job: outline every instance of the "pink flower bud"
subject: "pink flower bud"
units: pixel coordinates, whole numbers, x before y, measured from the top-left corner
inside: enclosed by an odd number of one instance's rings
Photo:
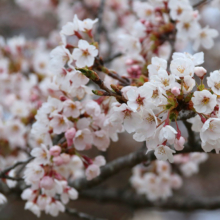
[[[73,138],[74,138],[76,133],[76,129],[74,128],[72,128],[68,130],[65,132],[65,138],[66,136],[68,146],[71,146],[73,143]]]
[[[60,101],[62,101],[62,102],[67,100],[68,99],[64,96],[60,96]]]
[[[53,188],[54,181],[51,177],[47,176],[44,176],[40,182],[40,187],[45,188],[43,189],[49,190]]]
[[[174,144],[174,148],[178,151],[179,151],[183,150],[185,141],[185,140],[182,136],[178,139],[175,139]]]
[[[195,67],[194,70],[195,74],[199,77],[203,77],[207,72],[207,70],[202,67]]]
[[[59,166],[63,164],[63,158],[60,156],[55,157],[53,159],[53,163],[54,161],[55,165]]]
[[[74,138],[76,133],[76,129],[74,128],[72,128],[68,130],[65,132],[65,135],[66,139],[73,139]]]
[[[62,158],[64,164],[68,164],[70,161],[70,155],[65,153],[63,153],[59,156]]]
[[[174,94],[176,96],[180,95],[180,89],[177,87],[173,87],[171,90],[172,94]]]
[[[61,149],[61,147],[56,145],[52,147],[51,147],[49,151],[51,156],[55,156],[55,157],[60,155]]]

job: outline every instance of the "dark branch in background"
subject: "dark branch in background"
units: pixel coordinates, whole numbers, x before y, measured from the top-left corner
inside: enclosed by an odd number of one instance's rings
[[[174,51],[175,53],[175,48],[176,36],[177,32],[178,31],[174,30],[173,34],[169,40],[168,40],[171,46],[171,49],[170,56],[167,62],[168,66],[169,69],[171,62]]]
[[[105,65],[106,64],[109,63],[115,59],[119,57],[123,56],[123,53],[120,52],[108,58],[103,61]]]
[[[105,0],[101,0],[99,9],[98,14],[98,20],[99,18],[98,23],[97,34],[96,39],[99,44],[100,42],[100,38],[102,31],[103,27],[102,24],[103,14],[104,10]]]
[[[179,116],[178,115],[177,120],[181,120],[184,121],[190,118],[195,116],[197,114],[195,112],[187,110],[182,110],[184,111],[180,111]]]
[[[29,157],[31,158],[26,159],[28,160],[16,162],[15,164],[5,169],[0,172],[0,178],[2,178],[14,180],[22,180],[22,178],[16,178],[8,176],[7,173],[14,169],[18,166],[21,165],[25,165],[29,163],[30,161],[34,159],[34,157]]]
[[[143,162],[147,163],[147,164],[151,162],[152,161],[156,160],[156,158],[154,154],[154,150],[146,154],[147,149],[143,148],[137,151],[116,159],[111,162],[110,162],[102,168],[101,167],[101,172],[99,176],[90,181],[89,181],[84,178],[83,178],[76,180],[72,183],[70,183],[70,185],[80,191],[81,190],[87,189],[97,185],[101,183],[110,177],[122,170],[126,168],[130,168],[134,166]],[[204,152],[200,145],[194,143],[193,148],[189,148],[187,145],[182,151],[177,151],[176,154],[188,153],[195,152]]]
[[[87,190],[79,194],[81,198],[96,200],[99,202],[104,203],[109,203],[113,202],[114,203],[119,203],[125,205],[127,205],[134,208],[154,208],[167,210],[190,211],[201,209],[211,210],[220,208],[220,197],[208,198],[191,198],[193,197],[185,198],[181,198],[169,199],[165,201],[162,201],[152,202],[146,199],[146,196],[143,195],[139,195],[134,192],[130,190],[124,191],[123,190],[109,189],[93,190],[95,189],[91,190]]]
[[[205,4],[207,4],[211,2],[213,0],[203,0],[197,3],[198,4],[193,5],[194,10],[195,9]]]
[[[70,208],[66,207],[66,208],[65,212],[71,216],[73,216],[86,220],[108,220],[106,219],[97,218],[82,212],[78,212],[77,210]]]
[[[192,129],[192,124],[188,122],[185,120],[183,122],[187,130],[188,134],[188,144],[189,146],[193,146],[194,143],[196,143],[195,138],[195,134],[192,130],[191,127]]]

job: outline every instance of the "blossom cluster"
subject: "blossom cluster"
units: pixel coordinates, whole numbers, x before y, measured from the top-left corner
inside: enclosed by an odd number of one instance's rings
[[[164,200],[173,195],[172,190],[176,190],[180,188],[183,184],[183,180],[180,175],[176,174],[173,169],[171,165],[166,161],[156,160],[149,168],[143,165],[139,165],[135,166],[132,170],[132,176],[130,179],[131,184],[136,190],[138,194],[144,194],[150,201],[154,201],[160,199]],[[192,153],[185,155],[174,155],[174,165],[180,169],[182,175],[189,177],[194,174],[198,172],[198,165],[203,162],[207,159],[207,153]]]
[[[129,5],[127,0],[115,1],[107,1],[107,11],[103,23],[111,33],[107,37],[112,41],[111,49],[115,52],[120,51],[124,54],[109,65],[113,70],[109,69],[102,58],[102,54],[106,55],[110,50],[103,39],[96,43],[95,26],[100,20],[85,18],[86,10],[80,1],[73,5],[68,1],[38,1],[41,7],[36,8],[36,1],[17,0],[17,2],[35,13],[40,14],[55,7],[58,10],[69,11],[68,6],[73,6],[74,10],[83,9],[81,16],[74,15],[73,20],[62,24],[70,13],[58,13],[67,17],[60,20],[62,25],[60,33],[52,32],[48,41],[44,40],[28,41],[21,36],[6,40],[0,37],[0,95],[5,98],[0,100],[0,147],[0,172],[17,161],[27,159],[30,154],[34,158],[27,165],[22,173],[26,187],[21,196],[26,202],[25,209],[30,210],[39,217],[42,211],[56,217],[60,212],[64,212],[67,203],[78,198],[78,192],[70,184],[83,176],[89,181],[100,175],[102,166],[107,163],[102,155],[90,156],[89,150],[107,151],[111,141],[118,141],[118,134],[125,131],[133,135],[133,139],[138,142],[146,142],[146,153],[153,152],[157,160],[149,167],[145,167],[141,164],[133,168],[131,183],[138,193],[146,195],[149,200],[164,199],[172,195],[172,190],[180,188],[182,184],[182,178],[172,170],[171,163],[178,167],[182,175],[188,177],[198,172],[199,164],[207,160],[207,153],[173,154],[183,152],[193,144],[182,133],[179,121],[182,111],[189,111],[192,116],[187,121],[192,124],[191,131],[200,133],[201,147],[206,153],[214,150],[219,154],[220,146],[220,115],[219,111],[220,93],[220,70],[214,70],[207,79],[207,70],[201,66],[204,62],[204,52],[194,54],[175,52],[171,54],[171,41],[175,41],[177,46],[192,41],[196,51],[201,44],[206,50],[213,46],[214,38],[218,35],[217,31],[208,27],[202,28],[199,23],[199,13],[193,9],[188,0],[151,1],[147,2],[135,1]],[[8,178],[1,178],[10,188],[17,184],[16,178],[18,171],[12,168],[7,174]],[[85,4],[98,9],[99,1],[89,1]],[[6,202],[6,198],[0,193],[0,204]],[[119,22],[115,28],[114,15]],[[204,82],[205,78],[208,86]]]

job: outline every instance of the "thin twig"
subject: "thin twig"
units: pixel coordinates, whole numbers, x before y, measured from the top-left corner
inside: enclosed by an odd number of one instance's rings
[[[127,78],[121,77],[118,73],[113,70],[111,70],[104,66],[104,64],[102,60],[102,58],[101,60],[98,56],[98,58],[96,58],[94,66],[94,68],[98,70],[98,71],[102,71],[104,73],[108,75],[114,79],[118,80],[123,86],[127,86],[130,85],[130,80]]]
[[[65,212],[70,215],[73,216],[86,220],[106,220],[108,219],[97,218],[85,213],[77,211],[76,209],[71,209],[73,208],[66,207],[66,208]]]
[[[13,169],[15,169],[17,166],[27,164],[32,160],[35,158],[33,157],[28,158],[27,160],[23,161],[19,161],[17,162],[13,165],[5,169],[0,172],[0,178],[10,179],[13,180],[17,180],[18,178],[11,177],[6,174]]]
[[[211,0],[203,0],[199,2],[194,5],[193,6],[194,9],[199,7],[203,5],[204,4],[209,4],[207,3],[211,2]]]

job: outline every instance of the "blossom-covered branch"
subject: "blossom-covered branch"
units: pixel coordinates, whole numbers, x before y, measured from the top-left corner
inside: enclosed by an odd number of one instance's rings
[[[137,151],[130,154],[116,159],[105,165],[101,170],[100,175],[92,180],[89,181],[84,178],[82,179],[76,180],[72,183],[69,184],[79,191],[87,189],[98,185],[113,175],[117,174],[117,173],[126,168],[131,168],[138,164],[142,163],[147,164],[149,165],[152,161],[156,160],[156,157],[153,151],[147,154],[145,148],[142,148]],[[203,150],[200,146],[199,144],[194,143],[193,147],[189,147],[189,146],[185,148],[181,151],[177,151],[176,154],[186,154],[196,152],[203,152]]]
[[[0,180],[12,189],[22,177],[27,186],[20,195],[26,202],[25,207],[39,217],[42,212],[55,216],[65,211],[66,204],[71,200],[77,200],[80,191],[97,185],[127,167],[132,169],[132,175],[128,181],[138,194],[144,194],[151,202],[173,196],[173,190],[181,188],[183,181],[182,176],[191,176],[199,171],[199,165],[208,158],[208,152],[220,152],[220,71],[214,70],[209,74],[205,68],[201,66],[204,62],[204,52],[197,52],[193,54],[178,52],[183,50],[180,45],[184,46],[191,42],[195,51],[201,48],[210,49],[219,33],[214,29],[202,26],[199,22],[199,11],[195,10],[188,0],[144,1],[94,1],[80,1],[76,5],[68,1],[48,1],[38,1],[38,6],[29,4],[28,10],[36,16],[51,10],[59,17],[59,31],[55,31],[47,40],[28,41],[21,36],[6,40],[0,36],[0,93],[3,98],[0,101]],[[117,142],[121,132],[126,132],[137,142],[146,143],[144,148],[107,163],[105,157],[100,153],[107,151],[112,141]],[[180,126],[180,120],[185,122],[188,132],[188,137],[184,135]],[[6,203],[6,197],[0,193],[0,204]],[[26,0],[16,2],[23,7]],[[95,149],[96,154],[90,154],[89,149]],[[25,165],[21,170],[15,169],[19,165]],[[103,60],[109,61],[106,66]],[[73,17],[68,20],[68,14]],[[13,165],[14,161],[22,161],[17,163]],[[218,2],[213,0],[214,6]],[[201,138],[194,137],[194,133]],[[98,29],[94,28],[98,23]]]

